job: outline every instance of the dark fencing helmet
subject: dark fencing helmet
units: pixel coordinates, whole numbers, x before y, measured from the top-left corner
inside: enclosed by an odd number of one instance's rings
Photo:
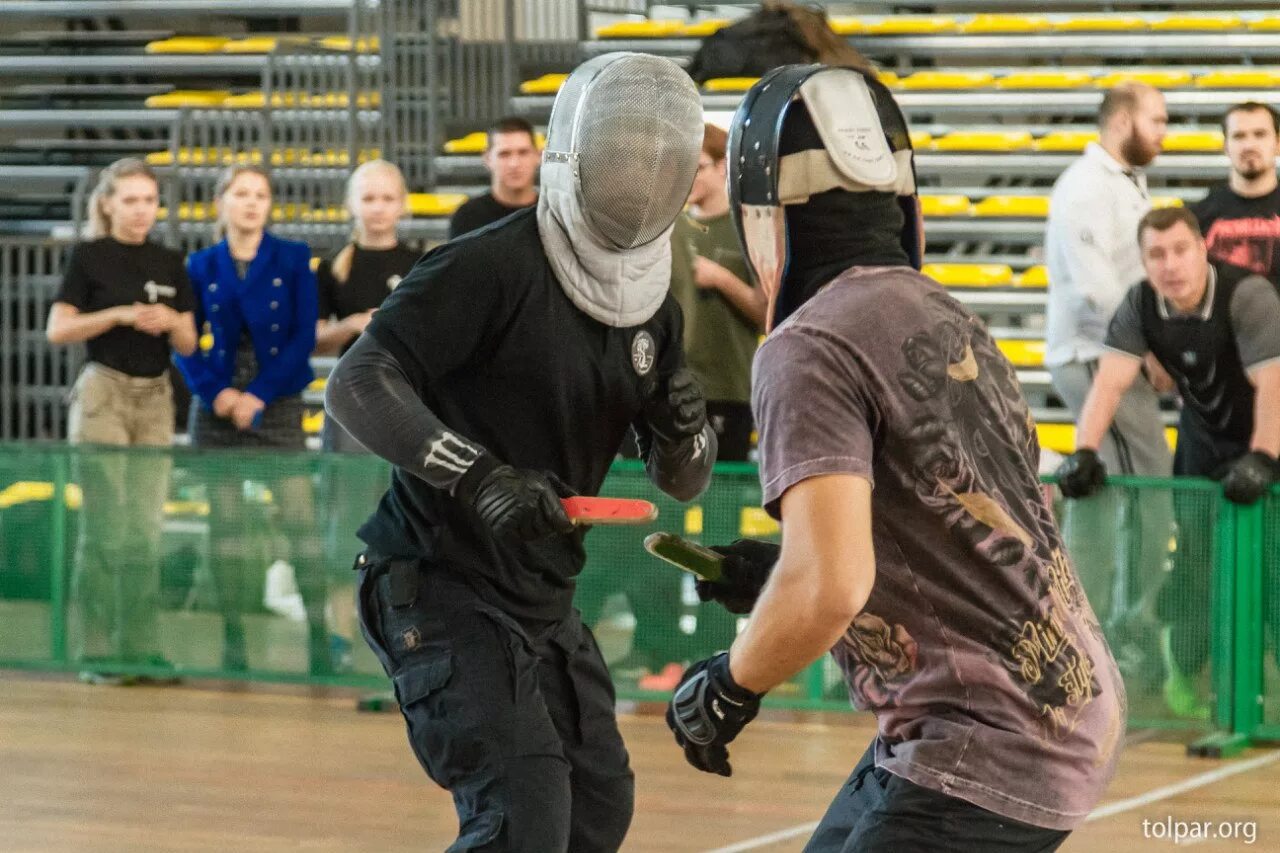
[[[827,281],[854,265],[909,265],[919,269],[923,248],[913,155],[907,123],[888,89],[871,74],[854,69],[816,65],[792,65],[775,69],[758,81],[743,98],[730,125],[727,158],[731,212],[753,277],[770,297],[770,329],[780,324]]]

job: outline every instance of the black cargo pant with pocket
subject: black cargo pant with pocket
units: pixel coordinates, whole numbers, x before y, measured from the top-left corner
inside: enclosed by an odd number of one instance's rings
[[[525,625],[485,601],[464,580],[413,559],[385,558],[366,553],[359,558],[358,603],[362,632],[392,679],[414,752],[430,777],[452,793],[460,824],[459,837],[447,851],[527,851],[534,853],[616,851],[631,822],[634,803],[634,778],[615,717],[613,687],[597,644],[575,609],[560,622]]]

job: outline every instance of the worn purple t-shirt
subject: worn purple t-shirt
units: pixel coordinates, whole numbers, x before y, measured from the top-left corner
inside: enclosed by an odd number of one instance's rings
[[[754,358],[753,405],[760,434],[760,472],[766,509],[777,518],[783,492],[809,476],[851,473],[871,480],[876,577],[870,600],[832,652],[843,668],[855,706],[876,713],[880,732],[876,763],[894,774],[1016,820],[1046,828],[1071,829],[1087,816],[1113,775],[1127,708],[1121,677],[1064,549],[1036,476],[1039,450],[1034,423],[1010,366],[981,323],[940,287],[911,268],[854,268],[824,288],[769,336]]]

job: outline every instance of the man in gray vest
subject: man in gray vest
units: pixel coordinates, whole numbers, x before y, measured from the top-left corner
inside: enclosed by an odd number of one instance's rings
[[[1194,213],[1182,208],[1149,211],[1139,224],[1140,247],[1148,279],[1131,288],[1110,323],[1098,371],[1080,417],[1076,452],[1059,468],[1060,488],[1068,498],[1084,498],[1097,492],[1105,482],[1106,469],[1097,452],[1125,393],[1138,378],[1144,357],[1152,354],[1176,381],[1183,403],[1175,465],[1177,475],[1221,478],[1227,499],[1240,503],[1255,503],[1280,476],[1276,458],[1280,448],[1280,297],[1267,279],[1245,270],[1211,262]],[[1182,715],[1207,717],[1189,680],[1206,662],[1209,650],[1207,611],[1212,560],[1202,518],[1193,519],[1193,502],[1176,499],[1180,517],[1178,559],[1159,603],[1168,668],[1164,694],[1171,709]]]

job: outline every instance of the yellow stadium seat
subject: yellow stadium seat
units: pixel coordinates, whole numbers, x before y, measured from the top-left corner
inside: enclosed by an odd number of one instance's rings
[[[684,532],[686,536],[698,536],[702,534],[704,526],[704,513],[701,506],[691,506],[686,510],[684,518]]]
[[[1076,152],[1084,150],[1088,143],[1097,141],[1100,135],[1095,131],[1054,131],[1035,140],[1033,147],[1036,151],[1059,152]]]
[[[1255,70],[1227,71],[1229,70],[1208,72],[1196,78],[1195,85],[1199,88],[1273,88],[1280,87],[1280,71],[1259,69]]]
[[[1153,196],[1151,200],[1153,208],[1161,208],[1180,207],[1184,205],[1183,200],[1176,196]]]
[[[172,152],[166,151],[151,152],[145,155],[145,162],[150,165],[155,166],[168,166],[173,164],[174,160]]]
[[[707,80],[703,85],[703,89],[708,92],[746,92],[760,79],[756,77],[730,77],[728,78],[716,78]]]
[[[255,37],[230,40],[221,48],[221,52],[236,54],[253,54],[270,53],[282,45],[291,44],[303,44],[307,43],[307,38],[302,36],[280,36],[276,37]]]
[[[958,28],[954,18],[946,16],[898,15],[867,23],[864,33],[871,35],[908,35],[952,32]]]
[[[208,516],[210,511],[209,501],[177,500],[179,501],[165,501],[163,505],[164,513],[171,516]]]
[[[1012,270],[1008,265],[998,264],[933,263],[924,265],[922,272],[946,287],[969,288],[1002,287],[1011,285],[1013,278]]]
[[[1221,14],[1196,14],[1174,15],[1152,22],[1151,29],[1157,31],[1221,31],[1239,29],[1243,27],[1243,21],[1238,15],[1227,13]]]
[[[1017,72],[1003,76],[996,81],[996,87],[1002,89],[1063,89],[1080,88],[1093,85],[1093,76],[1085,72],[1069,71],[1034,71],[1030,72]]]
[[[444,152],[448,154],[479,154],[485,151],[487,144],[487,133],[483,131],[474,131],[462,137],[449,140],[444,144]]]
[[[307,391],[323,391],[327,383],[327,377],[317,377],[310,382],[307,387]],[[313,271],[318,267],[321,260],[319,257],[311,257],[311,266]]]
[[[1097,77],[1094,82],[1095,86],[1102,89],[1108,89],[1122,83],[1131,82],[1143,83],[1161,89],[1177,88],[1190,85],[1192,81],[1192,76],[1189,72],[1180,70],[1135,70],[1113,72]]]
[[[352,39],[348,36],[329,36],[318,39],[317,44],[322,47],[329,49],[347,52],[352,51]],[[355,42],[355,52],[362,53],[377,53],[380,49],[380,39],[375,36],[370,38],[358,38]]]
[[[966,90],[986,87],[991,85],[995,78],[990,72],[918,71],[900,80],[901,88],[911,90]]]
[[[1254,31],[1271,32],[1280,31],[1280,15],[1273,15],[1249,21],[1247,25],[1250,30]]]
[[[969,213],[971,204],[969,198],[964,195],[953,194],[951,195],[926,195],[920,196],[921,210],[926,217],[941,217],[965,215]]]
[[[562,73],[545,74],[538,78],[521,83],[519,91],[523,94],[556,94],[569,75]]]
[[[1016,368],[1039,368],[1044,366],[1045,344],[1043,340],[1030,340],[1014,339],[1012,340],[997,340],[997,346],[1006,357]]]
[[[679,34],[681,29],[685,26],[684,22],[676,20],[645,20],[641,21],[620,21],[597,28],[596,33],[597,38],[605,39],[614,38],[656,38],[671,37]]]
[[[747,507],[741,508],[740,517],[740,534],[747,537],[758,538],[773,536],[780,533],[780,526],[766,512],[762,507]]]
[[[1075,424],[1047,423],[1038,423],[1036,427],[1038,442],[1042,449],[1051,450],[1064,456],[1073,453],[1075,449]]]
[[[1062,455],[1068,455],[1074,452],[1076,448],[1076,430],[1074,424],[1048,423],[1039,423],[1037,427],[1037,435],[1040,448],[1051,450]],[[1177,431],[1176,427],[1168,426],[1164,431],[1166,442],[1171,452],[1176,449],[1177,441]]]
[[[219,106],[227,99],[232,97],[230,92],[223,90],[176,90],[164,94],[149,96],[144,103],[146,107],[160,109],[165,108],[169,109],[187,107],[208,107]]]
[[[866,24],[860,19],[856,17],[842,16],[830,17],[828,23],[832,30],[838,35],[846,36],[860,34],[866,32]]]
[[[1047,267],[1043,265],[1035,265],[1027,269],[1020,275],[1015,278],[1014,283],[1016,287],[1035,289],[1042,289],[1048,287],[1048,280]]]
[[[986,198],[974,204],[972,209],[975,216],[984,217],[1004,217],[1043,218],[1047,217],[1049,208],[1049,196],[1006,196],[998,195]]]
[[[999,152],[1023,150],[1031,148],[1033,140],[1031,134],[1025,131],[995,132],[973,131],[956,131],[934,139],[934,149],[941,151],[984,151]]]
[[[1223,148],[1224,139],[1221,131],[1177,131],[1166,134],[1163,143],[1163,152],[1217,152]]]
[[[930,133],[922,131],[911,131],[909,135],[910,141],[913,148],[918,150],[927,148],[931,146],[933,142],[933,137]]]
[[[1141,31],[1147,29],[1148,23],[1145,19],[1136,16],[1118,15],[1083,15],[1067,19],[1060,19],[1052,22],[1051,26],[1055,31],[1070,32],[1094,32]]]
[[[324,418],[324,410],[318,410],[310,413],[304,413],[302,420],[302,424],[304,432],[309,435],[316,435],[320,434],[323,428]]]
[[[149,54],[208,54],[218,52],[230,39],[225,37],[207,36],[180,36],[151,42],[145,46],[145,52]]]
[[[959,26],[959,31],[967,33],[1017,33],[1040,32],[1050,29],[1050,21],[1043,16],[1033,15],[1003,14],[978,14]]]
[[[876,75],[878,80],[887,87],[894,88],[900,86],[902,78],[896,73],[891,71],[878,71]]]
[[[54,483],[35,481],[15,481],[0,491],[0,509],[7,509],[14,506],[34,502],[43,502],[52,500],[55,489]],[[82,492],[80,486],[74,483],[67,483],[64,493],[64,504],[71,509],[79,509],[82,504]]]
[[[710,19],[686,24],[680,27],[676,34],[681,37],[694,38],[701,38],[711,35],[732,23],[727,19]]]
[[[312,256],[310,259],[309,266],[312,272],[316,272],[323,259],[318,256]],[[317,379],[312,382],[309,388],[315,385],[315,383],[322,380]]]
[[[463,203],[467,200],[467,195],[456,193],[413,193],[408,196],[409,209],[412,215],[417,216],[432,217],[447,216],[451,214]]]

